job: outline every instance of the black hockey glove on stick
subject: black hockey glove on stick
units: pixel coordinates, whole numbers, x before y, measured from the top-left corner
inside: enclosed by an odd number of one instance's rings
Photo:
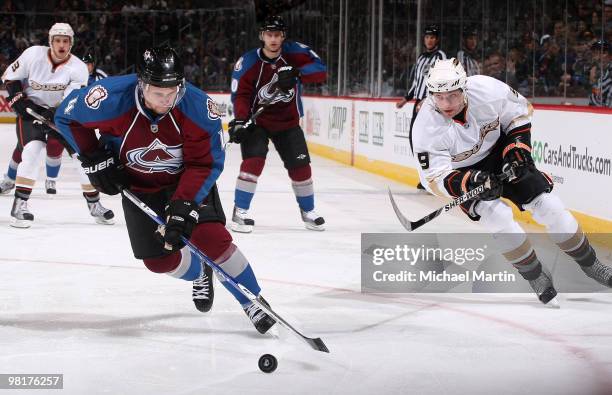
[[[169,253],[179,250],[185,246],[183,239],[189,240],[192,232],[199,219],[196,202],[185,200],[172,200],[166,207],[165,211],[166,219],[166,224],[158,226],[155,232],[155,236],[158,241],[164,245],[164,250]]]
[[[276,83],[276,87],[282,91],[287,93],[294,88],[298,81],[299,75],[299,70],[290,65],[286,65],[279,68],[277,74],[278,79]]]
[[[228,142],[240,144],[248,134],[255,126],[254,122],[257,118],[274,100],[281,92],[279,89],[276,89],[272,95],[268,100],[261,102],[259,108],[251,116],[247,121],[235,119],[229,122],[228,127],[228,131],[230,138]]]
[[[484,194],[490,193],[490,189],[487,189],[486,183],[481,183],[477,187],[458,197],[439,209],[414,222],[407,219],[400,211],[394,199],[390,189],[388,191],[392,206],[400,222],[408,232],[412,231],[418,228],[437,217],[441,214],[454,208],[471,199],[479,199]],[[514,173],[514,168],[511,168],[499,175],[494,176],[498,183],[501,183],[515,176]]]
[[[118,163],[118,160],[111,151],[100,149],[90,154],[83,154],[78,157],[85,172],[93,186],[100,192],[110,195],[115,195],[120,193],[122,189],[129,187],[129,181],[123,165]]]
[[[524,143],[518,138],[505,147],[503,151],[503,161],[502,170],[504,171],[513,168],[515,173],[515,177],[508,180],[510,182],[517,182],[530,171],[535,168],[535,164],[531,154],[531,150],[530,146]]]

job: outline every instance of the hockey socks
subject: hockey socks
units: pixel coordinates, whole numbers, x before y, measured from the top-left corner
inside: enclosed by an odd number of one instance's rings
[[[216,263],[237,283],[243,286],[256,296],[258,296],[261,290],[254,273],[248,261],[236,246],[232,244],[229,249],[216,260]],[[247,306],[251,304],[250,300],[231,285],[221,279],[223,285],[236,299],[243,307]]]
[[[256,190],[258,178],[262,173],[265,163],[265,158],[257,157],[244,159],[240,167],[240,172],[236,184],[234,204],[238,207],[247,210],[249,209]]]

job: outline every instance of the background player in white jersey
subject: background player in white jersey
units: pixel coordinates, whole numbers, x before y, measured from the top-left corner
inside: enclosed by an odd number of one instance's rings
[[[439,60],[429,72],[427,83],[429,94],[415,120],[413,139],[415,153],[420,163],[420,180],[430,192],[440,196],[457,197],[481,185],[487,190],[476,199],[465,203],[460,207],[473,220],[478,221],[499,240],[504,256],[530,284],[542,302],[547,303],[557,295],[549,274],[543,268],[527,238],[525,232],[513,218],[512,210],[500,197],[508,198],[521,209],[530,211],[537,222],[545,225],[551,238],[561,249],[578,263],[586,275],[607,286],[612,288],[612,268],[601,263],[575,219],[557,196],[551,193],[553,185],[551,179],[535,167],[531,154],[531,139],[530,135],[532,107],[526,99],[504,83],[490,77],[480,75],[468,77],[458,60],[452,58],[448,60]],[[515,169],[515,177],[502,183],[497,175],[511,168]]]
[[[48,118],[52,118],[54,110],[71,91],[87,85],[87,69],[84,63],[70,53],[74,41],[74,32],[68,23],[55,23],[49,31],[49,46],[33,46],[28,48],[7,69],[2,77],[9,94],[9,105],[17,114],[17,133],[18,143],[23,147],[22,161],[17,170],[15,198],[11,212],[12,226],[26,228],[32,225],[34,217],[26,205],[38,174],[38,157],[46,145],[48,136],[54,133],[44,125],[35,121],[26,111],[30,109]],[[83,191],[90,213],[98,223],[109,224],[113,223],[114,213],[100,205],[99,193],[91,184],[79,165],[79,172]]]

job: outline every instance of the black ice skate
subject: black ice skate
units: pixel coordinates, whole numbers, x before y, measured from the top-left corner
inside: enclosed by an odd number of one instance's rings
[[[547,304],[556,297],[557,293],[555,289],[552,281],[549,275],[543,270],[541,270],[538,276],[534,279],[530,279],[526,278],[539,299],[543,304]],[[551,304],[555,307],[558,305],[555,299]]]
[[[0,194],[8,194],[15,186],[15,181],[11,179],[5,174],[2,181],[0,183]]]
[[[254,303],[252,303],[243,309],[259,333],[264,334],[277,322]],[[258,296],[257,300],[269,308],[269,305],[262,296]]]
[[[12,220],[10,224],[11,226],[19,228],[29,228],[33,222],[34,218],[33,214],[29,212],[27,204],[27,200],[22,199],[18,197],[15,197],[11,212]]]
[[[192,299],[197,310],[204,312],[208,312],[212,307],[214,299],[214,289],[213,272],[212,268],[205,264],[200,277],[193,281]]]
[[[310,230],[321,231],[325,230],[324,226],[325,222],[324,218],[320,216],[313,210],[309,211],[305,211],[300,209],[302,219],[306,228]]]
[[[102,206],[100,202],[98,201],[93,203],[87,202],[90,212],[91,216],[93,216],[98,224],[110,225],[114,224],[114,215],[113,211]]]
[[[584,266],[580,265],[580,267],[585,274],[589,277],[595,280],[599,283],[603,285],[608,287],[612,287],[612,267],[602,264],[596,257],[593,264],[589,266]]]
[[[233,212],[232,218],[232,222],[230,223],[230,227],[233,231],[243,233],[251,233],[253,229],[255,223],[253,219],[248,218],[248,210],[240,208],[235,205]]]
[[[54,195],[57,194],[56,184],[56,180],[46,179],[45,183],[46,193],[50,195]]]

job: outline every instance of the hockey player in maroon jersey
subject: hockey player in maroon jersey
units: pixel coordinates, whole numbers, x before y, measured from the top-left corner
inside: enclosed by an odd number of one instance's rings
[[[242,161],[235,191],[235,205],[230,226],[235,231],[248,233],[252,231],[255,222],[247,214],[256,189],[257,181],[263,170],[270,140],[272,141],[288,172],[305,227],[312,230],[324,230],[324,219],[314,211],[314,192],[309,154],[303,131],[299,125],[299,119],[303,114],[301,98],[302,83],[320,83],[326,80],[326,67],[316,53],[304,44],[286,40],[286,26],[280,16],[269,16],[260,27],[259,37],[263,45],[246,53],[236,62],[232,77],[231,88],[235,117],[229,124],[230,142],[241,143]],[[250,117],[262,103],[268,105],[254,123],[247,123]]]
[[[260,288],[251,265],[235,244],[225,226],[225,217],[215,183],[224,168],[223,132],[218,107],[207,94],[185,81],[182,61],[171,47],[163,46],[146,50],[141,57],[137,74],[105,78],[85,88],[75,91],[62,102],[55,115],[55,121],[62,135],[77,153],[93,185],[102,192],[113,195],[120,193],[125,186],[155,211],[164,214],[167,224],[159,227],[127,198],[123,198],[123,210],[133,253],[151,271],[194,282],[193,300],[199,311],[208,311],[213,304],[212,271],[182,242],[181,235],[189,240],[222,268],[237,283],[259,297]],[[276,321],[221,277],[221,282],[236,298],[258,331],[264,334]],[[95,137],[97,129],[101,138]]]

